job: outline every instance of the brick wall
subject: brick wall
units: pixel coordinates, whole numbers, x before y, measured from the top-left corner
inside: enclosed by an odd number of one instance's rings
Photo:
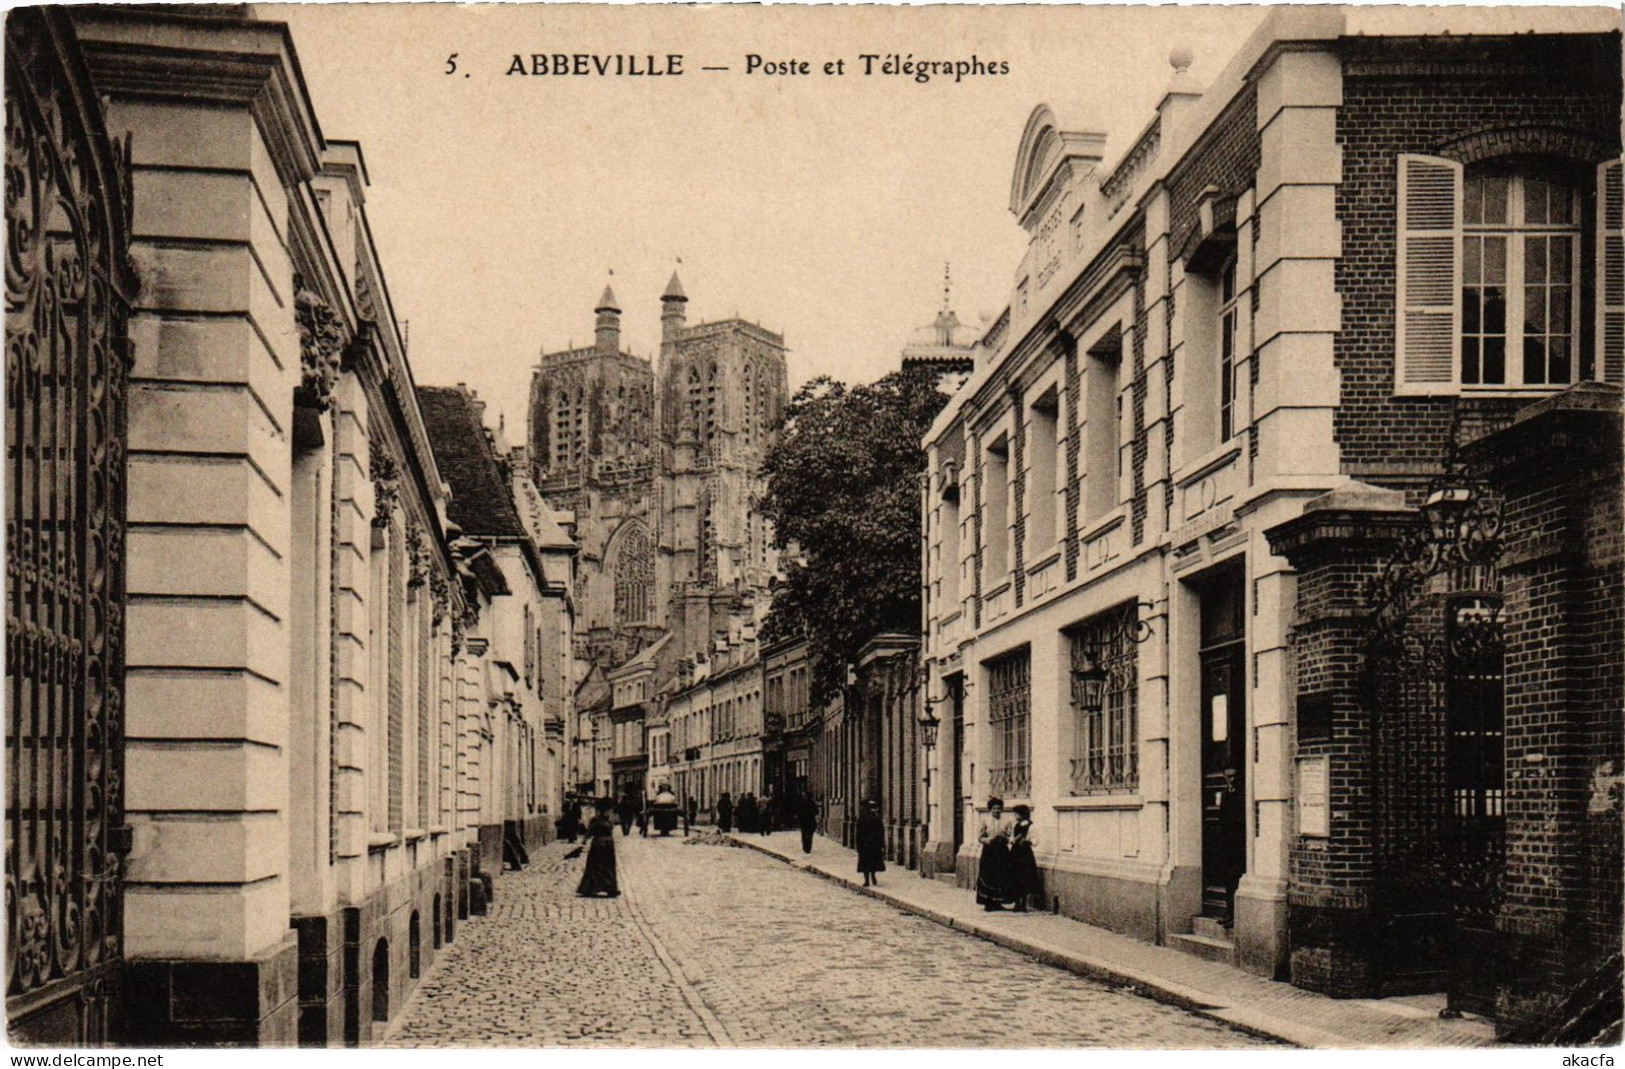
[[[1334,422],[1346,471],[1370,482],[1437,464],[1452,415],[1447,398],[1393,397],[1395,280],[1396,158],[1401,152],[1450,155],[1463,160],[1501,149],[1585,151],[1574,146],[1592,144],[1597,154],[1583,163],[1595,164],[1619,153],[1620,87],[1618,36],[1565,42],[1552,38],[1429,40],[1413,44],[1354,40],[1346,45],[1343,107],[1337,113],[1337,139],[1343,150],[1344,179],[1336,195],[1343,253],[1336,265],[1336,286],[1343,297],[1342,328],[1335,341],[1334,358],[1342,378],[1342,403]],[[1589,334],[1591,296],[1584,294],[1580,321]],[[1487,406],[1504,414],[1514,401]],[[1586,248],[1581,263],[1592,262]]]

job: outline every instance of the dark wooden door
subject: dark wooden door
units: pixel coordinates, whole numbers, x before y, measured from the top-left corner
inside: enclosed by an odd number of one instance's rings
[[[1246,712],[1245,649],[1242,572],[1232,569],[1204,590],[1202,600],[1201,699],[1203,915],[1230,925],[1233,917],[1234,895],[1246,865],[1245,809],[1246,805]]]

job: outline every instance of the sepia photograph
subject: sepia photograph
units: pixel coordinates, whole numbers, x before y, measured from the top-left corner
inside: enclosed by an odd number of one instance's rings
[[[1035,1065],[1059,1052],[1392,1052],[1608,1067],[1625,1019],[1625,250],[1620,6],[465,4],[30,4],[5,11],[5,1041],[10,1065],[159,1067],[192,1051],[478,1049],[714,1066],[721,1050],[961,1052]]]

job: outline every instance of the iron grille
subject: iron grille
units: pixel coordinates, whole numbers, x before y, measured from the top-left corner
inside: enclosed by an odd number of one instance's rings
[[[122,946],[122,856],[128,849],[129,829],[123,825],[125,437],[129,298],[136,284],[128,259],[130,207],[128,144],[111,145],[66,17],[48,8],[12,11],[6,23],[6,356],[7,786],[5,879],[8,1029],[13,1039],[62,1045],[105,1042]],[[67,1014],[42,1012],[70,1001],[77,1005]]]
[[[1131,603],[1093,618],[1070,634],[1070,660],[1074,674],[1094,666],[1106,672],[1101,705],[1097,708],[1084,708],[1074,695],[1074,746],[1070,766],[1073,795],[1135,791],[1138,787],[1138,643],[1135,639],[1138,626],[1138,605]]]
[[[995,794],[1026,798],[1030,790],[1031,761],[1030,744],[1030,650],[1023,649],[989,663],[989,717],[993,740],[993,761],[990,768],[990,785]]]

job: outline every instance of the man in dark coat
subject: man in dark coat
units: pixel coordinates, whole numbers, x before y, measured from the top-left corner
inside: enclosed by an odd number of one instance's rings
[[[864,886],[878,886],[877,874],[885,869],[884,857],[885,849],[885,830],[875,801],[864,801],[856,829],[857,868],[864,877]]]
[[[758,812],[756,800],[754,794],[747,792],[739,801],[736,813],[738,824],[738,830],[742,833],[754,833],[757,829]]]
[[[731,831],[734,810],[732,800],[725,790],[720,796],[716,804],[717,828],[724,833]]]
[[[623,795],[619,808],[620,823],[624,837],[629,836],[632,825],[637,818],[637,814],[640,808],[637,798],[629,788]]]
[[[805,854],[811,854],[813,836],[817,829],[818,819],[818,806],[810,792],[803,792],[795,800],[796,817],[801,836],[802,847]]]

